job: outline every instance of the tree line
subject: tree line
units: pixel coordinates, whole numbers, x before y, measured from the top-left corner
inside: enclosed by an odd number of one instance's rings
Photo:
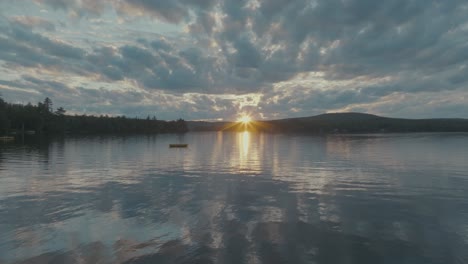
[[[294,118],[279,120],[268,121],[260,127],[265,131],[273,132],[290,133],[330,134],[337,133],[403,133],[426,132],[468,132],[468,119],[449,118],[427,119],[414,119],[392,118],[360,113],[330,113],[316,116],[301,118]]]
[[[120,134],[143,133],[182,133],[188,131],[186,123],[182,118],[175,121],[168,121],[158,120],[155,116],[144,118],[130,118],[123,116],[109,117],[111,116],[75,115],[67,115],[65,110],[62,106],[54,110],[51,98],[45,98],[45,100],[34,105],[30,103],[26,104],[19,104],[9,103],[5,101],[0,96],[0,135],[24,133],[49,134]]]
[[[244,124],[241,122],[234,123],[218,122],[189,122],[190,131],[248,131],[257,132],[280,133],[323,134],[374,133],[402,133],[425,132],[468,132],[468,119],[456,118],[415,119],[391,118],[362,113],[330,113],[314,116],[282,119],[278,120],[254,121],[249,124]]]

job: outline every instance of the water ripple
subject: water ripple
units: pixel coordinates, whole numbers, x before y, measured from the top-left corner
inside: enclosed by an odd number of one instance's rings
[[[172,135],[129,137],[91,137],[36,141],[0,146],[0,263],[306,263],[467,263],[468,229],[468,149],[460,147],[467,145],[468,136],[442,136],[438,134],[328,136],[324,137],[234,133],[195,133],[182,136]],[[168,149],[168,143],[183,142],[190,144],[188,149]]]

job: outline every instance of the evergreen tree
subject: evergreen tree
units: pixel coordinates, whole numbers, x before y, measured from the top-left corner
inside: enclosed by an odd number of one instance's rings
[[[64,116],[66,112],[66,111],[63,107],[59,107],[55,112],[55,115],[60,116]]]
[[[6,134],[7,133],[9,128],[10,128],[10,122],[7,116],[6,111],[6,104],[4,100],[0,96],[0,135]]]
[[[52,113],[53,111],[53,105],[52,100],[48,97],[46,97],[43,103],[44,105],[44,107],[47,113]]]
[[[68,133],[77,133],[81,134],[86,133],[150,133],[185,132],[185,122],[181,121],[173,121],[169,122],[156,120],[154,117],[152,121],[149,116],[145,119],[139,118],[130,118],[123,116],[116,117],[102,116],[98,117],[85,115],[78,116],[78,115],[71,116],[66,114],[66,110],[62,107],[57,108],[54,113],[52,99],[48,98],[36,105],[29,103],[25,105],[6,103],[0,96],[0,133],[3,134],[7,133],[9,129],[18,131],[29,130],[33,130],[37,133],[44,133],[55,134],[67,132]]]

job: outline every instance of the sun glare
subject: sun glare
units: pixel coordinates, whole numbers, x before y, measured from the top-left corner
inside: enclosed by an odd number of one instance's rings
[[[252,120],[253,119],[249,116],[245,115],[241,117],[238,120],[238,122],[240,122],[244,124],[247,124],[251,122]]]

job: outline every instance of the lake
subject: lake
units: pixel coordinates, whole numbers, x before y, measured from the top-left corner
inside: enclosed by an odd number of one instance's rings
[[[296,263],[468,263],[468,133],[421,134],[335,135],[323,136],[206,132],[181,135],[79,137],[45,140],[28,139],[23,143],[0,143],[0,263]],[[188,149],[169,149],[169,143],[189,143]]]

